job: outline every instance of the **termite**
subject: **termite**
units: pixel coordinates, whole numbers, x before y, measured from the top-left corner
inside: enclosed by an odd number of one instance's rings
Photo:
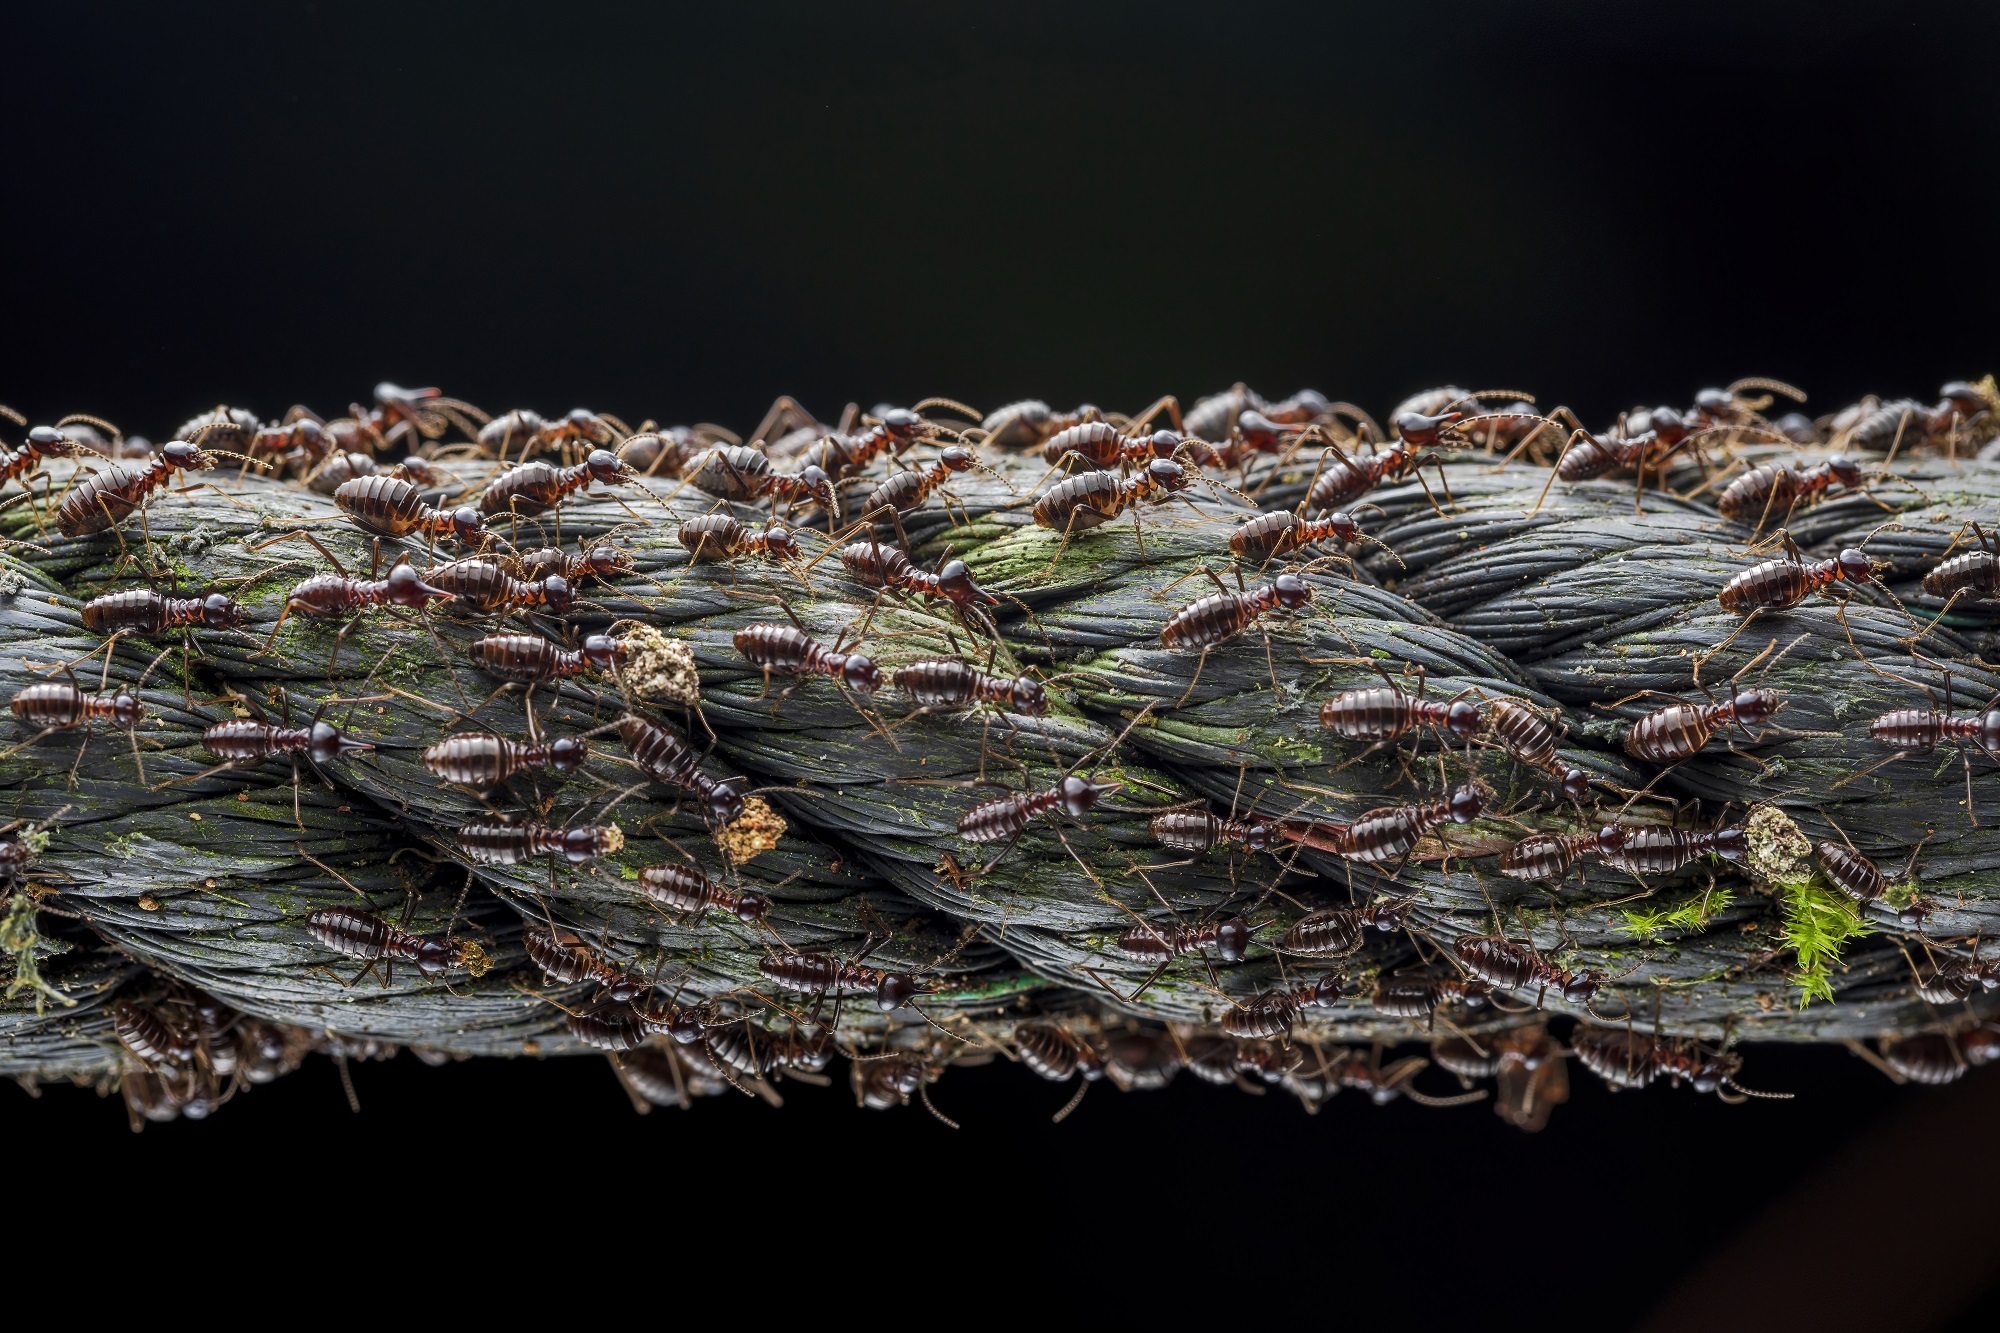
[[[1139,505],[1161,505],[1187,489],[1192,482],[1182,465],[1169,459],[1154,459],[1143,472],[1124,482],[1107,472],[1092,472],[1064,480],[1047,491],[1034,505],[1031,513],[1036,524],[1063,533],[1049,568],[1053,568],[1074,532],[1107,524],[1129,508],[1133,510],[1136,531]]]
[[[427,770],[447,782],[480,790],[496,788],[517,774],[530,769],[547,768],[564,775],[578,771],[588,759],[588,743],[579,737],[565,736],[543,743],[523,743],[495,734],[467,732],[451,735],[424,750],[420,760]]]
[[[1310,603],[1314,589],[1296,574],[1282,573],[1269,584],[1247,591],[1233,592],[1226,589],[1204,596],[1173,614],[1160,629],[1161,646],[1171,649],[1208,649],[1224,643],[1247,630],[1263,616],[1277,610],[1297,610]]]
[[[1865,552],[1855,548],[1844,548],[1835,558],[1809,562],[1802,557],[1788,532],[1780,532],[1788,555],[1784,558],[1763,562],[1732,577],[1716,596],[1723,610],[1744,616],[1762,610],[1782,610],[1797,606],[1815,592],[1832,593],[1836,584],[1871,582],[1875,566]]]
[[[825,675],[860,693],[873,693],[882,684],[882,673],[871,658],[864,655],[829,649],[792,625],[756,624],[737,630],[732,639],[739,654],[765,672],[792,675]]]
[[[1639,876],[1671,874],[1702,856],[1711,855],[1740,864],[1748,857],[1748,835],[1742,827],[1726,825],[1704,830],[1689,830],[1656,825],[1605,825],[1595,839],[1595,850],[1604,865]]]
[[[769,897],[756,891],[731,889],[711,878],[696,866],[683,864],[664,864],[641,868],[638,883],[640,892],[655,901],[683,912],[698,914],[710,910],[726,912],[747,923],[762,921],[769,912]]]
[[[511,450],[518,459],[525,460],[535,453],[574,441],[609,447],[634,434],[620,420],[608,414],[599,414],[585,408],[577,408],[560,417],[548,420],[530,409],[514,409],[486,423],[477,433],[477,442],[486,455],[505,459]]]
[[[1469,935],[1458,938],[1452,945],[1453,956],[1466,971],[1495,987],[1512,991],[1533,985],[1555,990],[1568,1002],[1588,1005],[1604,982],[1603,974],[1595,970],[1566,971],[1545,960],[1532,946],[1518,943],[1499,935],[1481,936]]]
[[[1105,1071],[1104,1062],[1092,1044],[1058,1022],[1035,1021],[1016,1025],[1012,1035],[1012,1045],[1022,1064],[1038,1076],[1048,1081],[1063,1082],[1079,1077],[1077,1092],[1051,1119],[1058,1124],[1074,1111],[1091,1084],[1103,1079]]]
[[[1952,600],[1964,595],[1985,599],[2000,596],[2000,545],[1975,522],[1970,525],[1978,543],[1977,548],[1944,560],[1925,574],[1921,582],[1922,590],[1930,596]]]
[[[334,502],[360,529],[383,536],[402,537],[413,533],[454,538],[466,543],[477,541],[485,522],[478,509],[464,505],[449,511],[427,505],[418,487],[403,479],[380,473],[348,480],[334,491]]]
[[[1911,399],[1889,401],[1860,416],[1838,442],[1857,449],[1885,450],[1932,445],[1942,436],[1954,450],[1962,428],[1983,418],[1991,406],[1975,386],[1965,382],[1953,382],[1942,387],[1938,404],[1930,407]]]
[[[1253,929],[1249,922],[1239,915],[1197,926],[1139,924],[1125,930],[1113,945],[1120,953],[1142,960],[1161,964],[1186,954],[1213,947],[1218,957],[1226,962],[1242,962],[1246,956]]]
[[[798,560],[802,554],[795,535],[783,525],[774,523],[753,530],[730,515],[714,513],[687,520],[677,528],[676,541],[690,553],[690,563],[726,561],[742,556],[761,556],[775,561]]]
[[[1524,880],[1560,880],[1581,856],[1598,851],[1599,835],[1595,833],[1570,834],[1536,833],[1523,838],[1502,852],[1498,860],[1498,869],[1507,877]]]
[[[1361,947],[1364,929],[1371,925],[1384,933],[1403,929],[1409,905],[1399,902],[1380,902],[1365,907],[1327,909],[1303,916],[1288,928],[1275,947],[1281,953],[1310,957],[1342,956],[1353,953]]]
[[[1732,724],[1746,729],[1761,725],[1783,707],[1783,697],[1775,690],[1755,689],[1732,695],[1728,701],[1699,704],[1677,703],[1661,708],[1634,722],[1622,739],[1622,748],[1633,758],[1656,763],[1677,763],[1691,758],[1704,748],[1718,729]]]
[[[369,454],[343,452],[327,456],[306,478],[307,488],[319,494],[332,496],[348,481],[367,476],[382,475],[398,478],[428,489],[435,489],[445,484],[445,478],[422,459],[406,459],[388,468],[381,468]]]
[[[933,993],[937,988],[910,973],[869,967],[855,961],[843,960],[803,951],[792,950],[766,955],[759,963],[760,974],[785,989],[810,996],[837,995],[844,993],[872,993],[880,1010],[890,1012],[925,994]]]
[[[1347,826],[1340,854],[1348,859],[1365,863],[1379,863],[1406,858],[1429,831],[1446,822],[1470,823],[1481,815],[1483,800],[1476,787],[1465,785],[1454,790],[1447,798],[1410,805],[1378,808],[1363,813]]]
[[[487,487],[479,502],[480,513],[490,516],[509,514],[525,517],[544,513],[559,506],[571,495],[587,490],[591,484],[616,485],[637,475],[632,469],[607,449],[595,449],[581,463],[568,467],[557,467],[543,460],[526,461],[508,470]]]
[[[926,573],[918,569],[900,549],[870,541],[851,544],[840,549],[840,559],[853,577],[862,582],[911,594],[946,600],[959,607],[997,605],[1000,599],[982,588],[974,581],[965,562],[958,559],[947,559],[935,573]]]
[[[1220,1024],[1225,1034],[1242,1039],[1255,1039],[1287,1036],[1304,1009],[1311,1007],[1337,1007],[1344,992],[1343,979],[1337,975],[1329,975],[1314,983],[1283,990],[1262,992],[1224,1012]]]
[[[72,455],[76,448],[59,429],[48,426],[38,426],[29,430],[22,446],[17,450],[0,446],[0,484],[10,481],[20,481],[25,488],[29,479],[44,460]]]
[[[57,525],[65,537],[77,537],[110,531],[144,506],[150,494],[166,484],[179,471],[212,469],[216,457],[243,457],[233,452],[204,449],[185,440],[173,440],[162,446],[157,454],[142,467],[113,463],[103,471],[89,475],[73,486],[57,508]]]
[[[804,462],[803,471],[816,469],[826,476],[843,479],[858,475],[876,458],[886,453],[894,458],[919,441],[957,434],[921,417],[922,410],[931,406],[945,406],[977,420],[977,413],[949,399],[933,398],[919,403],[915,409],[890,407],[858,435],[828,434],[800,455]]]
[[[1860,489],[1865,481],[1861,468],[1843,455],[1834,454],[1818,465],[1801,469],[1782,463],[1764,463],[1735,478],[1717,497],[1716,507],[1725,518],[1747,519],[1754,515],[1759,529],[1774,512],[1781,527],[1798,506],[1817,497],[1835,483],[1849,489]]]
[[[1232,532],[1228,544],[1232,553],[1241,561],[1261,567],[1274,559],[1299,552],[1317,543],[1329,540],[1344,544],[1371,540],[1394,556],[1390,548],[1361,532],[1351,514],[1339,510],[1316,520],[1308,520],[1288,511],[1279,511],[1250,518]]]
[[[985,443],[991,447],[1012,449],[1038,447],[1051,438],[1084,422],[1102,420],[1102,414],[1096,407],[1086,404],[1069,413],[1056,412],[1045,402],[1038,400],[1023,400],[1002,407],[984,418],[981,424],[985,434]]]
[[[454,598],[457,606],[477,614],[544,608],[555,616],[567,613],[574,599],[569,581],[560,574],[552,574],[532,583],[514,577],[497,561],[480,556],[432,566],[426,573],[427,579]]]
[[[923,709],[937,709],[989,704],[1037,717],[1047,715],[1049,703],[1045,687],[1031,676],[1004,677],[985,672],[958,658],[924,658],[893,670],[889,682],[906,693]]]
[[[177,628],[194,627],[224,630],[241,627],[246,616],[241,606],[229,597],[219,594],[188,598],[172,597],[149,588],[124,590],[97,597],[81,608],[84,626],[96,633],[156,637]]]
[[[1747,1098],[1788,1099],[1790,1094],[1765,1093],[1742,1087],[1734,1080],[1742,1065],[1741,1057],[1733,1052],[1706,1054],[1690,1043],[1664,1043],[1652,1034],[1579,1022],[1568,1040],[1578,1060],[1614,1088],[1642,1089],[1663,1075],[1676,1085],[1685,1082],[1699,1093],[1715,1093],[1725,1102],[1741,1102]]]
[[[550,855],[561,855],[572,864],[581,864],[618,851],[625,843],[618,825],[561,827],[529,822],[520,824],[476,823],[463,826],[454,834],[457,845],[468,858],[482,864],[507,866]]]
[[[467,652],[480,670],[518,684],[532,684],[547,680],[570,678],[588,670],[613,671],[630,653],[622,642],[609,635],[586,636],[580,649],[566,650],[539,636],[524,634],[491,634],[474,641]]]
[[[864,520],[872,520],[884,515],[898,515],[919,509],[930,496],[946,486],[953,474],[969,471],[979,466],[971,449],[955,445],[942,450],[934,463],[924,468],[895,473],[874,489],[866,499],[861,512]]]
[[[1124,784],[1118,781],[1098,782],[1077,774],[1069,774],[1054,786],[1039,792],[1011,792],[976,805],[959,819],[956,829],[960,837],[973,842],[993,842],[1018,836],[1034,817],[1059,809],[1075,818],[1082,819],[1102,796],[1120,790]]]
[[[374,913],[348,908],[327,908],[314,911],[307,919],[307,931],[321,946],[374,963],[384,959],[412,962],[426,978],[459,968],[478,978],[491,967],[487,955],[477,943],[440,936],[418,936],[397,927]]]
[[[706,803],[710,824],[719,827],[735,821],[743,813],[743,798],[731,782],[715,780],[700,770],[700,757],[684,738],[639,716],[627,714],[615,724],[632,760],[652,779],[690,792]]]
[[[1330,444],[1321,458],[1307,496],[1306,508],[1311,511],[1342,510],[1385,481],[1416,475],[1426,463],[1438,466],[1448,502],[1451,497],[1442,472],[1442,463],[1436,454],[1418,452],[1438,442],[1441,429],[1459,418],[1460,413],[1452,412],[1433,417],[1407,413],[1396,422],[1401,437],[1385,448],[1357,459],[1346,454],[1337,444]]]
[[[386,447],[413,446],[416,439],[431,440],[440,438],[454,425],[470,439],[488,420],[487,414],[472,404],[445,396],[435,387],[407,388],[385,381],[374,386],[374,395],[378,406],[368,413],[368,422]]]
[[[1378,982],[1371,996],[1371,1004],[1378,1012],[1407,1019],[1430,1019],[1436,1010],[1448,1003],[1457,1002],[1472,1008],[1483,1007],[1493,988],[1488,982],[1475,978],[1424,976],[1386,978]]]
[[[1373,686],[1348,690],[1323,704],[1319,713],[1321,726],[1348,740],[1382,743],[1396,740],[1420,726],[1447,733],[1457,740],[1468,740],[1479,733],[1483,720],[1476,704],[1462,697],[1441,701],[1425,700],[1421,694],[1412,696],[1393,686]]]
[[[684,469],[683,481],[710,495],[734,501],[747,501],[767,497],[782,497],[790,501],[806,495],[831,514],[838,514],[838,500],[829,474],[816,464],[807,464],[796,473],[777,472],[764,454],[741,446],[716,445]]]
[[[2000,1059],[2000,1028],[1989,1023],[1961,1032],[1932,1032],[1882,1040],[1879,1047],[1882,1062],[1900,1078],[1924,1085],[1943,1085],[1956,1081],[1968,1070]]]

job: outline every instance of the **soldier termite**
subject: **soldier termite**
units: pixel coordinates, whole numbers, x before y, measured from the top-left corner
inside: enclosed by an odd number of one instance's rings
[[[423,751],[421,758],[424,767],[442,780],[481,791],[491,790],[523,771],[546,768],[562,774],[576,773],[588,759],[588,743],[579,737],[563,735],[545,743],[523,743],[496,734],[468,732],[452,734]]]
[[[634,763],[653,780],[691,792],[705,804],[710,825],[719,828],[732,822],[743,813],[743,797],[732,782],[715,780],[700,770],[700,756],[684,738],[639,716],[628,714],[614,723]]]
[[[1725,1102],[1736,1103],[1752,1098],[1784,1100],[1792,1094],[1761,1092],[1743,1087],[1734,1080],[1742,1065],[1741,1057],[1733,1052],[1704,1053],[1693,1043],[1671,1042],[1626,1028],[1610,1028],[1580,1022],[1572,1032],[1568,1043],[1580,1062],[1614,1088],[1641,1089],[1663,1076],[1676,1085],[1685,1082],[1699,1093],[1714,1093]]]
[[[756,891],[732,889],[712,879],[698,867],[686,864],[663,864],[641,868],[638,881],[639,892],[654,901],[682,912],[698,915],[709,910],[725,912],[748,924],[764,921],[769,911],[769,897]]]
[[[1387,977],[1378,981],[1369,1002],[1379,1012],[1396,1017],[1428,1020],[1445,1004],[1455,1002],[1474,1008],[1484,1005],[1493,988],[1486,982],[1477,978],[1429,976]]]
[[[1468,1085],[1473,1079],[1496,1078],[1495,1111],[1505,1122],[1531,1134],[1544,1128],[1555,1107],[1569,1100],[1565,1049],[1548,1032],[1545,1024],[1536,1023],[1503,1031],[1482,1033],[1475,1039],[1455,1032],[1432,1043],[1432,1060]]]
[[[1317,982],[1288,989],[1262,992],[1225,1011],[1220,1024],[1225,1034],[1242,1039],[1255,1039],[1287,1036],[1303,1011],[1311,1007],[1336,1008],[1344,993],[1343,979],[1337,974],[1324,977]]]
[[[1076,1109],[1090,1086],[1104,1077],[1104,1062],[1090,1042],[1060,1023],[1043,1021],[1018,1024],[1012,1033],[1012,1045],[1020,1061],[1038,1076],[1049,1081],[1064,1082],[1075,1076],[1079,1080],[1076,1092],[1051,1119],[1058,1124]]]
[[[622,849],[625,840],[617,825],[560,827],[533,822],[515,824],[486,822],[464,825],[453,835],[457,846],[468,859],[482,864],[504,866],[513,865],[544,856],[560,855],[571,864],[582,864]]]
[[[1982,1024],[1968,1030],[1952,1032],[1931,1032],[1893,1038],[1884,1037],[1879,1043],[1880,1059],[1894,1077],[1916,1083],[1937,1086],[1957,1081],[1967,1070],[2000,1060],[2000,1028],[1990,1024]]]
[[[209,450],[186,440],[173,440],[162,446],[157,454],[142,467],[116,462],[101,472],[89,475],[72,487],[57,508],[57,525],[65,537],[77,537],[113,530],[134,512],[142,511],[150,494],[164,485],[179,471],[212,469],[216,457],[244,457],[227,451]]]
[[[360,975],[365,976],[381,960],[413,962],[424,977],[435,977],[449,970],[462,969],[475,978],[484,974],[492,964],[478,943],[441,936],[418,936],[396,926],[374,913],[350,908],[327,908],[314,911],[307,919],[307,932],[323,947],[370,962]]]
[[[1309,957],[1346,956],[1361,948],[1365,928],[1371,926],[1384,933],[1403,929],[1410,906],[1405,902],[1385,901],[1358,908],[1334,908],[1311,913],[1291,924],[1274,947],[1281,953]]]

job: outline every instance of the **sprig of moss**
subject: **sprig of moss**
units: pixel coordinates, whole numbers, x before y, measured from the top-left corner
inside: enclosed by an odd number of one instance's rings
[[[1800,994],[1799,1008],[1804,1010],[1814,999],[1833,1000],[1831,973],[1846,942],[1871,934],[1871,928],[1844,896],[1810,883],[1778,885],[1777,902],[1781,918],[1780,941],[1795,952],[1797,965],[1791,981]]]
[[[36,948],[41,942],[36,923],[36,903],[26,892],[17,892],[11,896],[0,910],[0,953],[10,956],[13,975],[4,992],[5,998],[10,999],[24,989],[35,994],[37,1016],[44,1012],[43,997],[54,999],[65,1007],[73,1007],[76,1002],[49,985],[41,976],[35,954]]]
[[[1711,891],[1691,898],[1675,906],[1656,910],[1626,910],[1621,912],[1625,923],[1624,928],[1638,939],[1650,942],[1669,929],[1693,933],[1705,929],[1715,916],[1729,909],[1735,902],[1733,891],[1719,887]]]

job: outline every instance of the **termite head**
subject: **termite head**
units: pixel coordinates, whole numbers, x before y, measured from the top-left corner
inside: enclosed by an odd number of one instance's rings
[[[483,530],[484,519],[477,508],[470,506],[460,506],[452,511],[450,518],[452,534],[460,542],[473,542]]]
[[[1689,1082],[1697,1093],[1713,1093],[1728,1083],[1741,1069],[1741,1056],[1726,1052],[1702,1060],[1689,1075]]]
[[[708,801],[710,820],[715,827],[723,827],[733,822],[742,815],[744,808],[743,798],[731,783],[722,782],[716,784],[710,793]]]
[[[589,826],[576,826],[564,831],[562,841],[563,854],[571,864],[582,864],[616,848],[612,844],[622,845],[622,837],[617,836],[616,825],[608,829]]]
[[[142,719],[144,710],[142,701],[122,688],[112,700],[112,717],[117,724],[123,726],[133,726]]]
[[[1984,711],[1978,718],[1978,745],[1989,752],[2000,752],[2000,708]]]
[[[953,559],[945,564],[938,574],[938,591],[954,603],[961,606],[973,604],[997,605],[1000,599],[977,585],[970,575],[969,569],[963,560]]]
[[[1865,582],[1873,576],[1874,564],[1865,553],[1856,548],[1844,548],[1838,554],[1836,561],[1839,574],[1843,579],[1854,582]]]
[[[1563,998],[1568,1002],[1587,1005],[1601,987],[1602,974],[1593,970],[1563,973],[1560,988]]]
[[[573,599],[573,593],[568,580],[559,574],[549,574],[536,586],[540,589],[540,601],[553,612],[560,614],[566,612],[571,606]]]
[[[781,525],[773,524],[764,530],[762,537],[766,554],[779,559],[798,559],[801,555],[801,549],[796,538],[789,529]]]
[[[1232,916],[1218,923],[1215,929],[1215,939],[1217,954],[1225,962],[1242,962],[1246,956],[1253,928],[1242,916]]]
[[[353,740],[346,737],[331,724],[322,720],[314,723],[310,729],[308,751],[313,762],[320,764],[329,763],[349,752],[371,750],[375,748],[372,744]]]
[[[1282,572],[1272,581],[1271,588],[1278,605],[1286,609],[1298,609],[1310,602],[1313,594],[1311,586],[1296,574]]]
[[[196,444],[182,440],[172,440],[161,446],[159,459],[174,470],[202,470],[213,466],[213,458]]]
[[[1580,804],[1589,794],[1589,776],[1584,770],[1572,768],[1563,773],[1560,784],[1560,788],[1565,797]]]
[[[459,964],[452,942],[438,938],[427,938],[419,941],[414,962],[424,976],[435,976]]]
[[[608,634],[595,634],[584,638],[581,650],[585,660],[593,666],[601,670],[611,670],[629,654],[629,649],[619,640]]]
[[[769,900],[764,894],[754,891],[744,891],[739,896],[734,912],[737,917],[746,922],[762,921],[767,915],[769,908]]]
[[[938,456],[938,463],[950,472],[963,472],[975,467],[975,457],[972,450],[963,446],[955,445],[943,449]]]
[[[34,454],[45,458],[66,455],[73,451],[73,447],[67,437],[57,428],[48,426],[36,426],[28,432],[24,447]]]
[[[603,578],[629,573],[636,565],[631,553],[618,546],[609,544],[597,544],[582,552],[582,567],[584,572],[594,577]]]
[[[1718,857],[1741,864],[1748,856],[1748,839],[1745,830],[1739,826],[1724,826],[1714,831],[1712,850]]]
[[[1045,716],[1050,708],[1046,691],[1041,683],[1028,676],[1021,676],[1014,680],[1009,689],[1010,702],[1015,709],[1031,716]]]
[[[1854,488],[1860,487],[1864,480],[1862,469],[1856,462],[1840,454],[1830,455],[1824,462],[1829,474],[1833,480],[1847,487]]]
[[[1783,698],[1777,691],[1766,689],[1754,689],[1732,696],[1731,703],[1734,718],[1741,723],[1754,726],[1766,721],[1783,706]]]
[[[1476,1008],[1484,1006],[1495,988],[1489,983],[1477,978],[1468,978],[1463,982],[1462,1001],[1467,1007]]]
[[[1065,812],[1073,817],[1081,818],[1089,812],[1099,798],[1122,788],[1123,782],[1096,782],[1082,775],[1072,774],[1063,778],[1058,789],[1060,803]]]
[[[1898,911],[1898,923],[1907,929],[1920,929],[1937,906],[1934,900],[1916,897]],[[1985,989],[1991,990],[2000,985],[2000,976],[1990,971],[1981,971],[1980,982]]]
[[[1969,383],[1961,381],[1946,383],[1940,390],[1941,397],[1964,416],[1971,416],[1987,407],[1986,401],[1977,388]]]
[[[1623,849],[1625,842],[1625,834],[1621,826],[1614,824],[1605,824],[1596,835],[1595,846],[1599,854],[1608,856],[1615,855]]]
[[[1670,446],[1677,444],[1691,433],[1691,427],[1684,417],[1675,409],[1663,406],[1654,408],[1649,415],[1650,427],[1659,443]]]
[[[1734,397],[1725,390],[1714,388],[1704,388],[1695,395],[1695,406],[1698,411],[1713,416],[1728,416],[1734,411],[1736,404]]]
[[[614,452],[600,448],[592,451],[585,460],[585,466],[592,481],[608,485],[614,483],[629,470]]]
[[[677,1045],[692,1045],[702,1042],[706,1035],[707,1007],[698,1005],[681,1009],[673,1014],[666,1027],[668,1034]]]
[[[410,564],[400,563],[387,575],[384,599],[391,604],[408,608],[422,609],[432,601],[448,599],[454,595],[424,581],[420,573]]]
[[[580,769],[588,757],[588,743],[577,736],[562,736],[548,744],[548,761],[550,767],[561,773],[571,773]]]
[[[837,512],[838,506],[832,483],[825,471],[817,465],[809,464],[800,469],[798,475],[799,483],[813,499],[829,512]]]
[[[1430,416],[1416,412],[1406,412],[1399,415],[1392,424],[1407,450],[1437,444],[1440,428],[1461,417],[1462,413],[1453,411],[1434,416]]]
[[[1352,542],[1360,540],[1361,535],[1357,523],[1351,515],[1344,511],[1336,511],[1326,515],[1320,522],[1324,525],[1329,533],[1341,542]]]
[[[1344,991],[1344,980],[1339,974],[1331,974],[1322,978],[1314,985],[1311,1002],[1318,1007],[1330,1008],[1337,1006]]]
[[[882,414],[881,423],[886,434],[899,443],[906,443],[916,438],[923,424],[920,414],[906,408],[891,408]]]
[[[1180,464],[1170,459],[1156,458],[1148,464],[1147,477],[1151,484],[1169,492],[1177,492],[1186,488],[1190,483],[1185,471]]]
[[[1171,459],[1180,449],[1184,442],[1183,437],[1170,430],[1160,430],[1152,433],[1146,440],[1147,447],[1156,459]]]
[[[201,622],[204,627],[214,629],[229,629],[241,626],[246,616],[241,606],[232,599],[220,594],[210,594],[203,599],[201,611]]]
[[[871,693],[878,689],[881,683],[881,672],[871,658],[861,654],[847,654],[841,669],[841,678],[847,687],[861,693]]]
[[[876,990],[876,1002],[881,1011],[888,1012],[901,1007],[920,995],[931,993],[937,987],[924,984],[910,974],[891,972],[885,975]]]
[[[1465,740],[1472,738],[1480,730],[1482,719],[1478,707],[1470,701],[1461,699],[1452,702],[1446,709],[1445,726],[1451,735],[1458,739]]]
[[[1471,785],[1464,785],[1453,791],[1447,800],[1451,818],[1455,823],[1468,823],[1479,818],[1483,808],[1483,800],[1477,788]]]
[[[564,419],[564,426],[577,438],[590,440],[595,443],[608,443],[612,437],[611,427],[595,413],[587,409],[579,407],[570,411]],[[594,453],[590,461],[594,476],[596,473],[596,461]]]

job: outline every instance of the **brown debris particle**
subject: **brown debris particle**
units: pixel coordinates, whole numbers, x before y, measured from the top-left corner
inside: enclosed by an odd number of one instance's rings
[[[621,638],[629,657],[619,668],[620,678],[636,700],[649,703],[670,702],[691,706],[698,705],[700,696],[697,670],[691,651],[683,641],[672,638],[649,626],[636,625]]]
[[[1760,806],[1744,823],[1748,848],[1747,865],[1751,873],[1761,884],[1799,884],[1810,880],[1813,876],[1812,845],[1791,819],[1774,806]]]
[[[141,895],[138,901],[138,906],[142,911],[151,912],[156,912],[160,910],[162,905],[158,899],[149,893]]]
[[[776,847],[789,825],[762,797],[752,796],[745,799],[743,813],[719,834],[719,841],[732,862],[740,864]]]

